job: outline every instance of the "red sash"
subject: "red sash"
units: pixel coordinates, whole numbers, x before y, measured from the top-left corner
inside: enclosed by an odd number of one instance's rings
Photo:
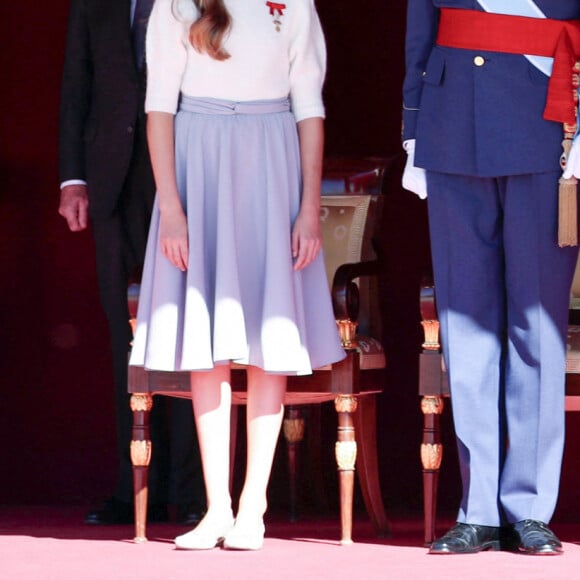
[[[546,120],[557,121],[572,125],[576,124],[575,89],[573,84],[574,66],[580,58],[580,20],[556,20],[489,13],[476,10],[441,8],[437,44],[441,46],[464,49],[553,57],[554,61],[552,73],[549,81],[546,106],[543,115]]]

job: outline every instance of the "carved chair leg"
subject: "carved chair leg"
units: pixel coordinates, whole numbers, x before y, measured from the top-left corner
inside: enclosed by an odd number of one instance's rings
[[[153,404],[153,397],[149,394],[132,394],[130,401],[130,405],[133,415],[132,439],[130,445],[130,454],[133,467],[134,487],[135,521],[135,543],[141,543],[147,541],[146,534],[147,503],[148,497],[148,473],[151,456],[150,415]]]
[[[441,443],[440,424],[440,419],[444,406],[443,398],[436,396],[424,396],[421,401],[421,409],[424,417],[423,438],[421,448],[421,458],[423,469],[424,507],[424,538],[426,547],[435,540],[435,526],[437,507],[437,496],[439,471],[442,459],[443,447]]]
[[[379,480],[378,461],[376,443],[376,394],[358,397],[358,409],[354,416],[358,450],[356,471],[358,476],[365,505],[374,527],[378,535],[383,536],[390,535],[390,526],[385,512]]]
[[[338,416],[338,435],[335,450],[336,459],[339,473],[340,503],[342,535],[341,540],[342,545],[352,544],[352,530],[354,483],[354,474],[357,451],[357,447],[353,417],[357,407],[357,398],[349,395],[339,395],[335,400],[335,406]]]
[[[299,406],[293,405],[288,405],[285,410],[285,416],[283,422],[283,431],[287,446],[288,462],[289,490],[289,518],[291,522],[297,522],[297,517],[298,493],[297,493],[300,470],[299,452],[304,436],[304,431],[305,423],[302,410]]]

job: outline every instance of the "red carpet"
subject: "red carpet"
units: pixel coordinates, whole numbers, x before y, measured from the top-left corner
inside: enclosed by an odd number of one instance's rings
[[[259,552],[230,552],[218,549],[205,552],[184,552],[174,550],[172,538],[185,530],[172,524],[150,525],[149,542],[139,545],[132,543],[132,526],[92,527],[80,524],[85,509],[60,507],[10,507],[0,509],[0,577],[12,580],[98,580],[137,579],[142,580],[221,579],[282,580],[321,579],[373,579],[406,580],[420,579],[503,580],[553,580],[577,578],[580,568],[580,524],[554,524],[554,529],[565,543],[565,555],[553,557],[529,557],[517,554],[488,552],[470,556],[428,556],[422,545],[422,525],[419,518],[402,517],[392,519],[392,537],[376,538],[364,517],[356,520],[354,526],[355,544],[345,547],[338,544],[338,524],[336,520],[319,519],[290,524],[277,517],[268,523],[264,548]]]

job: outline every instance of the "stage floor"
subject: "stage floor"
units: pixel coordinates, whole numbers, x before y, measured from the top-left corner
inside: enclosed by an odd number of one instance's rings
[[[515,554],[490,552],[464,556],[429,556],[422,544],[422,522],[419,514],[391,517],[392,535],[386,538],[377,538],[365,517],[356,518],[354,524],[354,545],[340,546],[338,519],[305,519],[293,524],[278,516],[269,518],[264,548],[258,552],[234,552],[217,549],[205,552],[175,551],[172,541],[173,537],[184,532],[184,528],[171,524],[156,524],[149,527],[149,542],[139,545],[132,543],[133,531],[132,526],[87,526],[81,523],[86,508],[55,506],[0,507],[0,578],[10,580],[110,580],[125,579],[152,580],[242,579],[255,580],[351,579],[372,580],[378,579],[407,580],[419,579],[502,580],[553,580],[578,578],[580,567],[580,523],[553,524],[553,528],[565,544],[564,556],[532,557]]]

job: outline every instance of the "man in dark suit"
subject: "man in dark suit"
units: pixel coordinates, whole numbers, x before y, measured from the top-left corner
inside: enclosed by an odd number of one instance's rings
[[[441,322],[442,341],[450,383],[463,487],[463,495],[455,527],[431,545],[431,554],[470,553],[502,547],[502,541],[526,554],[559,554],[563,546],[547,526],[556,505],[564,440],[564,373],[569,291],[577,254],[576,247],[558,247],[558,190],[564,123],[575,124],[571,64],[580,56],[571,49],[580,39],[580,2],[573,0],[408,0],[407,69],[404,87],[404,144],[409,156],[402,184],[422,197],[427,196],[438,312]],[[564,81],[562,94],[547,91],[549,82]],[[564,75],[551,75],[561,64],[564,56]]]
[[[113,496],[99,509],[88,513],[86,522],[95,524],[130,523],[133,517],[132,471],[129,453],[132,420],[127,391],[127,356],[131,338],[127,297],[128,284],[138,278],[143,260],[155,188],[145,135],[144,97],[145,93],[144,31],[153,0],[71,0],[61,97],[60,130],[60,167],[61,191],[59,211],[73,232],[86,229],[90,217],[95,245],[97,272],[101,302],[108,321],[112,346],[119,463],[118,481]],[[151,521],[167,519],[167,506],[170,494],[177,510],[177,521],[190,526],[200,518],[204,508],[203,480],[190,401],[163,398],[154,405],[151,421],[154,450],[149,481],[149,517]]]

